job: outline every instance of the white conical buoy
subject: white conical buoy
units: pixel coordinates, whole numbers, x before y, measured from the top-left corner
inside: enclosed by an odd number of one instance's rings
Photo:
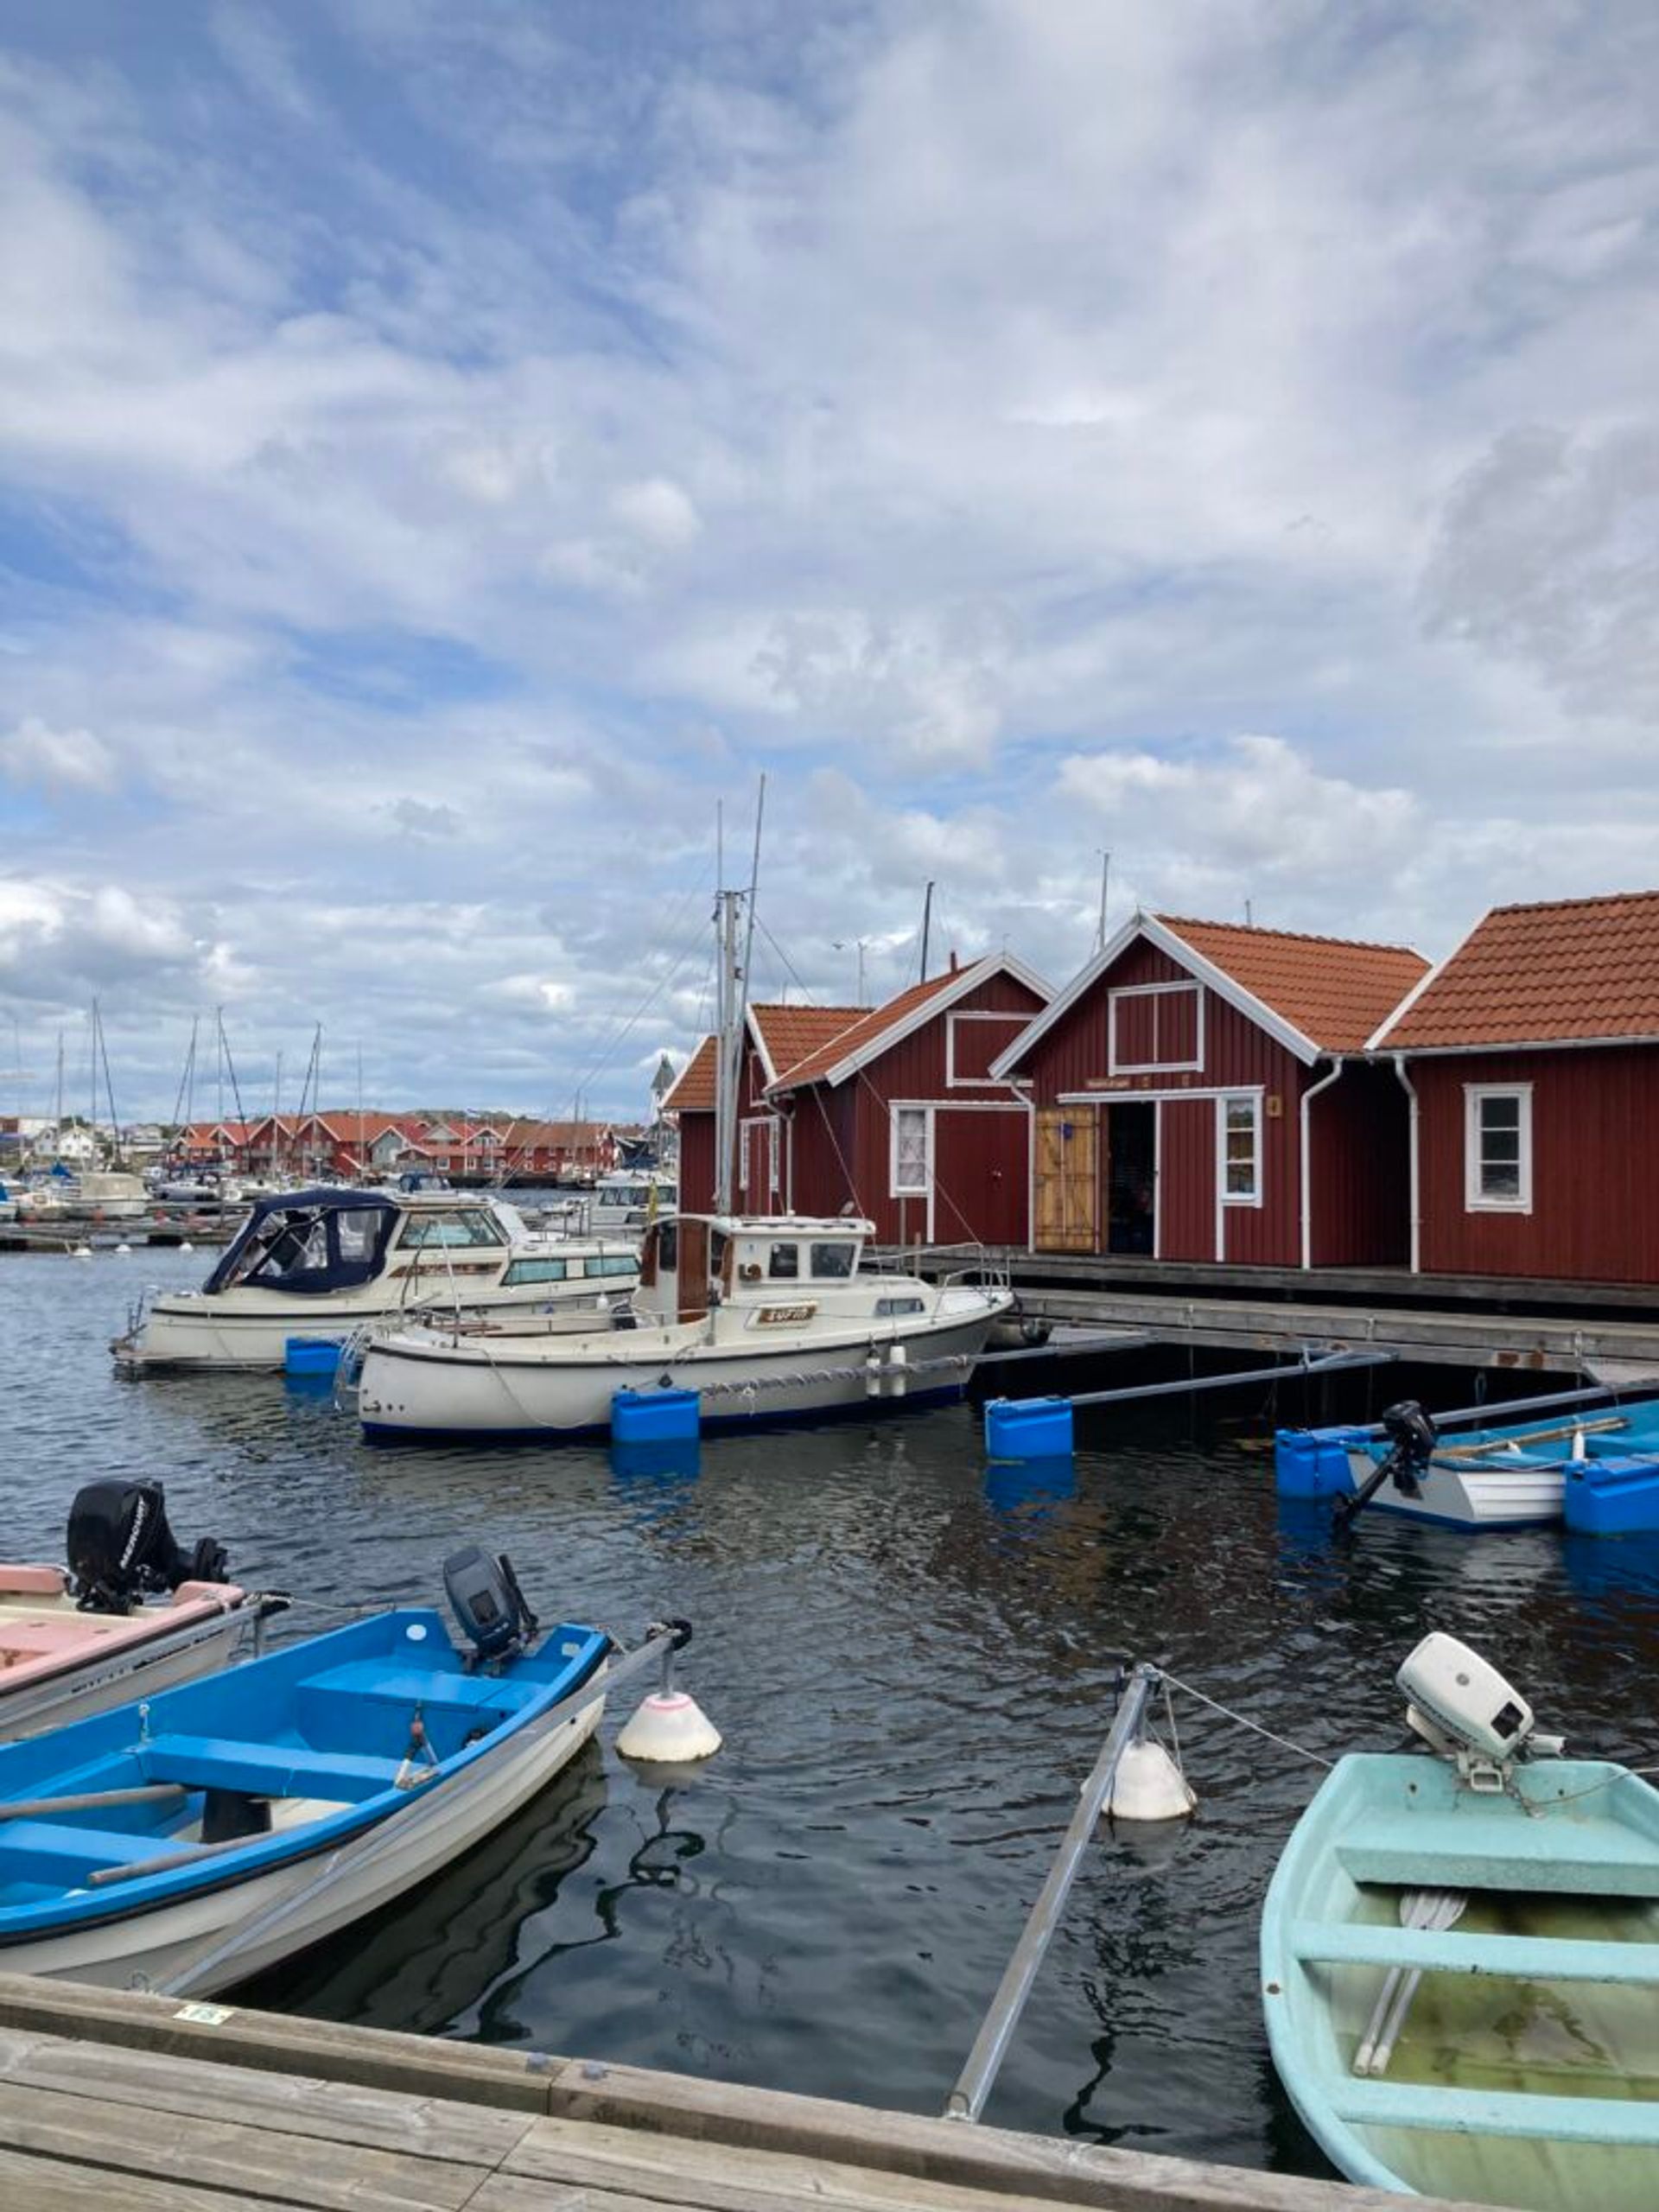
[[[73,1248],[72,1255],[78,1259],[90,1260],[93,1255],[89,1244],[80,1243]]]
[[[118,1243],[114,1248],[115,1255],[130,1256],[132,1248],[130,1243],[123,1242]]]
[[[691,1763],[711,1756],[722,1744],[720,1733],[688,1693],[666,1688],[646,1696],[620,1734],[615,1747],[624,1758],[663,1764]]]
[[[1113,1820],[1154,1822],[1187,1817],[1196,1809],[1196,1796],[1173,1758],[1163,1746],[1150,1738],[1141,1738],[1126,1747],[1120,1759],[1107,1809]]]
[[[194,1247],[188,1239],[181,1240],[176,1249],[181,1253],[188,1254],[194,1252]]]

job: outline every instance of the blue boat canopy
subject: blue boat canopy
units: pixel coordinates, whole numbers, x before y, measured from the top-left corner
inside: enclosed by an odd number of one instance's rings
[[[241,1286],[314,1296],[363,1285],[378,1275],[401,1210],[396,1199],[383,1192],[322,1186],[261,1198],[204,1286],[208,1294]]]

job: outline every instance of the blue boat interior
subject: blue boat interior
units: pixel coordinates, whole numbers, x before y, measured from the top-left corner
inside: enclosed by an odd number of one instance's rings
[[[570,1624],[552,1628],[532,1654],[517,1653],[494,1671],[469,1669],[435,1611],[407,1609],[379,1616],[35,1738],[0,1747],[0,1943],[63,1924],[162,1902],[182,1889],[235,1878],[327,1847],[411,1805],[594,1675],[609,1645],[602,1633]],[[56,1801],[160,1787],[162,1794],[78,1808]]]

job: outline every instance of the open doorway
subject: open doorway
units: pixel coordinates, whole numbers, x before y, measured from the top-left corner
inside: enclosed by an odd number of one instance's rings
[[[1156,1106],[1151,1102],[1113,1103],[1107,1109],[1106,1211],[1108,1254],[1154,1255],[1156,1242]]]

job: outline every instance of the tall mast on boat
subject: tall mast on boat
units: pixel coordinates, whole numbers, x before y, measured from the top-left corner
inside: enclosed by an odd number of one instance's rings
[[[766,785],[762,774],[759,790],[746,930],[741,958],[738,948],[739,911],[746,894],[722,889],[717,896],[718,953],[715,1135],[716,1147],[715,1210],[723,1214],[733,1211],[740,1082]]]

